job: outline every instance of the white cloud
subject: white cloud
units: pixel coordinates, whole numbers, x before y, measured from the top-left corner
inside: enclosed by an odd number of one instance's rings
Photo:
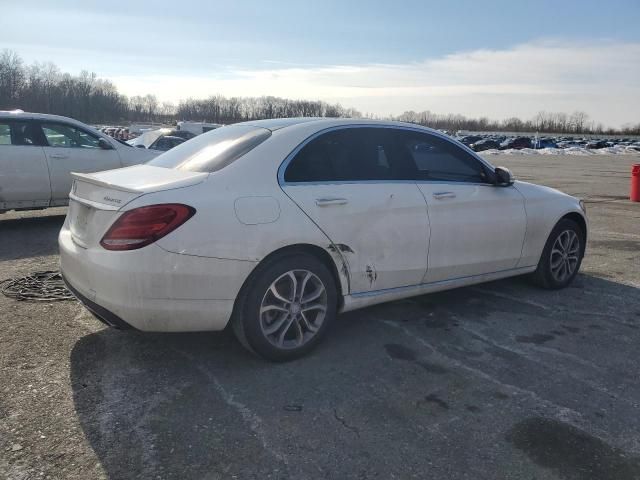
[[[176,101],[189,97],[199,98],[217,94],[228,96],[249,96],[272,95],[291,98],[320,99],[354,107],[362,111],[383,115],[400,113],[406,110],[429,110],[440,113],[460,113],[465,115],[504,118],[509,116],[530,117],[540,110],[570,112],[576,110],[586,111],[592,119],[614,126],[640,121],[640,44],[636,43],[599,42],[581,43],[554,40],[524,44],[503,50],[475,50],[409,64],[385,64],[310,66],[291,66],[266,63],[267,69],[232,69],[206,76],[174,75],[119,76],[112,79],[124,93],[131,95],[153,93],[163,100]]]

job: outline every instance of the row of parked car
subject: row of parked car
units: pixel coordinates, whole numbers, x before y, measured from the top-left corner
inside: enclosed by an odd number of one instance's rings
[[[468,134],[454,136],[457,140],[478,152],[489,150],[526,149],[539,149],[552,148],[563,149],[573,147],[589,149],[598,149],[616,146],[623,146],[640,151],[640,141],[632,138],[623,138],[619,139],[611,138],[597,139],[577,138],[568,136],[542,137],[537,138],[528,136],[510,136],[494,134]]]
[[[535,137],[523,135],[519,136],[511,136],[496,134],[465,134],[460,132],[454,135],[444,131],[475,151],[499,150],[544,149],[548,148],[563,149],[574,147],[588,149],[599,149],[617,146],[621,146],[640,151],[640,140],[631,138],[612,138],[596,139],[578,138],[570,136],[553,136]],[[126,127],[101,127],[100,131],[118,140],[124,141],[135,147],[162,151],[166,151],[210,129],[219,127],[221,125],[211,124],[202,124],[194,122],[178,122],[182,124],[189,123],[197,126],[204,125],[209,126],[194,133],[193,129],[184,129],[185,125],[180,125],[176,128],[161,128],[144,131],[140,134],[131,131]]]
[[[121,141],[127,141],[134,138],[138,135],[130,131],[128,127],[118,127],[105,126],[101,127],[96,127],[96,129],[105,134],[111,137]]]
[[[166,151],[196,136],[193,132],[171,128],[162,128],[150,129],[140,132],[135,132],[126,127],[99,127],[98,130],[107,135],[115,139],[128,144],[134,147],[162,151]]]
[[[180,121],[175,127],[150,127],[140,128],[140,125],[135,125],[131,128],[127,127],[116,127],[108,126],[96,127],[97,130],[115,139],[128,144],[134,147],[143,148],[160,151],[166,151],[198,135],[220,127],[223,125],[203,122]]]

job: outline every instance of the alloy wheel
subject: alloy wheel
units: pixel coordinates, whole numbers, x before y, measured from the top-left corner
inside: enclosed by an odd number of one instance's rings
[[[550,260],[550,268],[553,278],[558,282],[564,282],[573,275],[579,263],[580,247],[580,240],[577,234],[574,230],[565,230],[559,234],[554,243],[551,251]]]
[[[328,307],[328,302],[326,289],[319,277],[312,272],[303,269],[289,271],[279,276],[269,287],[263,297],[259,312],[260,327],[263,334],[270,343],[280,349],[287,349],[298,348],[310,341],[318,332],[324,321]]]

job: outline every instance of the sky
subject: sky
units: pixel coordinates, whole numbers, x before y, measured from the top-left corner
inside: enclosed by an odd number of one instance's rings
[[[513,1],[309,0],[146,1],[120,2],[55,0],[23,2],[0,0],[0,47],[14,50],[27,62],[53,62],[63,71],[74,73],[87,70],[112,80],[123,94],[134,95],[154,94],[162,101],[177,102],[188,97],[273,95],[290,98],[320,99],[376,115],[397,115],[408,110],[458,114],[495,119],[517,116],[526,119],[541,111],[586,111],[591,119],[613,127],[640,122],[640,0]]]

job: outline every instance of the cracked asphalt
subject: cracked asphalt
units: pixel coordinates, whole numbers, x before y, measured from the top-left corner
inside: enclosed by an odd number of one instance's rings
[[[510,167],[518,178],[557,187],[586,199],[592,231],[582,272],[571,287],[562,291],[542,291],[517,278],[382,305],[342,315],[321,347],[308,357],[288,364],[268,364],[246,353],[229,332],[197,334],[142,334],[106,329],[75,302],[43,303],[19,302],[0,296],[0,478],[15,479],[228,479],[374,479],[511,479],[628,480],[640,478],[640,205],[627,201],[630,165],[640,162],[639,156],[490,156],[492,162]],[[56,235],[64,219],[64,208],[45,212],[0,214],[0,279],[57,267]]]

